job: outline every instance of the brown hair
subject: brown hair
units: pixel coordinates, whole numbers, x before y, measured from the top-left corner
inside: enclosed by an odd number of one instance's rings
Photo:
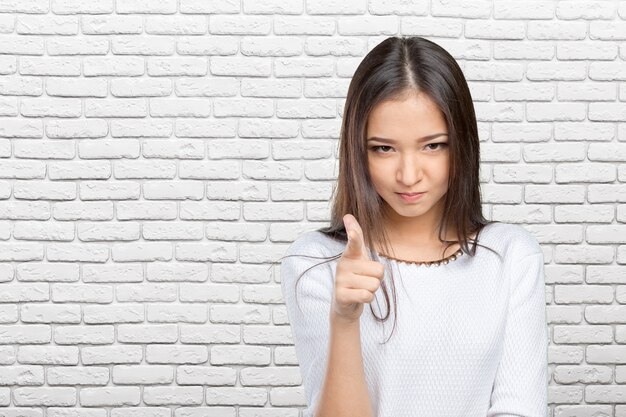
[[[354,215],[362,229],[365,243],[368,248],[381,247],[389,254],[389,238],[380,219],[384,218],[383,205],[384,201],[376,191],[371,181],[367,164],[366,129],[368,117],[374,107],[385,100],[398,99],[412,93],[424,93],[435,103],[444,116],[448,128],[450,167],[447,193],[444,197],[443,215],[439,225],[439,241],[448,243],[443,252],[454,243],[460,243],[462,251],[474,257],[478,243],[480,231],[488,224],[497,222],[483,218],[479,184],[479,142],[477,124],[471,94],[461,69],[453,57],[444,49],[432,41],[417,36],[413,37],[390,37],[381,42],[367,54],[357,68],[351,80],[346,97],[339,142],[339,170],[337,182],[333,188],[333,201],[329,226],[317,230],[329,237],[347,244],[347,236],[342,217],[348,213]],[[381,284],[387,308],[387,314],[380,318],[371,311],[378,322],[385,322],[389,317],[389,297],[384,279]],[[459,240],[443,240],[442,235],[448,228],[449,223],[454,225]],[[340,253],[328,258],[313,257],[326,260],[305,270],[301,276],[311,268],[341,257]],[[475,233],[476,237],[470,250],[467,238]],[[397,311],[394,280],[391,279],[394,298],[394,311]]]

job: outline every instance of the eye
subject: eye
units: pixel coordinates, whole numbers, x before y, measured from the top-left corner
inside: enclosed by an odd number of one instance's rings
[[[379,145],[381,146],[373,146],[370,148],[372,151],[376,152],[379,150],[377,149],[387,148],[391,149],[391,147],[389,146]],[[383,153],[389,153],[387,152],[380,152]]]
[[[447,143],[443,142],[441,143],[432,143],[425,146],[429,147],[428,146],[440,145],[439,148],[435,149],[429,148],[432,150],[438,150],[446,147],[447,145]]]

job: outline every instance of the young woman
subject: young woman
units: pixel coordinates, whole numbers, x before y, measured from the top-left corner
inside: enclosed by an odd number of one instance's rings
[[[479,139],[471,95],[461,69],[451,55],[438,45],[421,37],[390,37],[371,50],[356,69],[348,90],[340,134],[339,171],[329,227],[303,233],[289,247],[280,268],[282,289],[302,377],[306,402],[305,417],[438,417],[538,417],[547,415],[547,360],[548,332],[546,322],[543,253],[537,239],[520,225],[488,221],[483,217],[479,185]],[[390,317],[394,324],[391,333],[387,332]]]

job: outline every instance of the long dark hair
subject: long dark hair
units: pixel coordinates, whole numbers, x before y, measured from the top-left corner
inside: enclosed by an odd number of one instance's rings
[[[342,217],[348,213],[354,215],[362,229],[365,243],[368,248],[381,247],[385,253],[390,253],[389,239],[381,219],[386,217],[383,208],[384,201],[376,191],[371,180],[367,164],[366,129],[368,117],[375,106],[384,101],[402,98],[411,93],[423,93],[429,97],[443,114],[448,128],[450,167],[447,193],[444,197],[443,215],[438,225],[438,240],[447,243],[442,253],[454,243],[460,243],[463,252],[474,257],[478,243],[480,232],[487,224],[496,223],[483,218],[479,184],[479,141],[477,125],[471,94],[461,69],[453,57],[444,48],[429,40],[417,36],[413,37],[390,37],[381,42],[367,54],[357,68],[350,82],[344,108],[339,143],[339,170],[337,182],[333,188],[333,201],[329,226],[317,230],[327,236],[347,244],[347,236]],[[376,316],[370,303],[371,312],[378,322],[385,322],[389,317],[389,297],[384,279],[381,284],[387,308],[387,314],[383,317]],[[446,240],[441,237],[450,224],[454,225],[456,234],[461,240]],[[326,260],[305,270],[301,276],[311,268],[342,257],[340,253],[328,258],[313,257]],[[391,279],[394,298],[394,312],[397,311],[394,280]],[[468,240],[475,232],[476,237],[470,250]]]

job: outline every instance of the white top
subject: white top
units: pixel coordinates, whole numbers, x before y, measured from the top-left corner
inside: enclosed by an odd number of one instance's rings
[[[384,278],[391,303],[393,299],[387,266],[393,267],[397,304],[397,325],[391,338],[384,344],[392,329],[395,315],[392,303],[390,318],[383,325],[375,321],[370,308],[381,318],[386,314],[384,295],[380,286],[371,304],[366,304],[360,319],[361,341],[366,380],[375,417],[547,417],[548,355],[548,335],[545,298],[543,251],[536,238],[522,226],[499,222],[487,225],[480,233],[478,242],[502,254],[502,259],[487,249],[478,246],[474,257],[465,253],[445,264],[426,266],[383,258],[370,251],[370,256],[386,265]],[[329,316],[337,259],[311,268],[299,279],[296,305],[295,284],[300,273],[324,259],[291,256],[283,259],[281,266],[281,284],[307,402],[303,417],[314,417],[324,378],[329,341]],[[315,230],[304,233],[290,245],[286,253],[328,257],[342,253],[346,245]]]

